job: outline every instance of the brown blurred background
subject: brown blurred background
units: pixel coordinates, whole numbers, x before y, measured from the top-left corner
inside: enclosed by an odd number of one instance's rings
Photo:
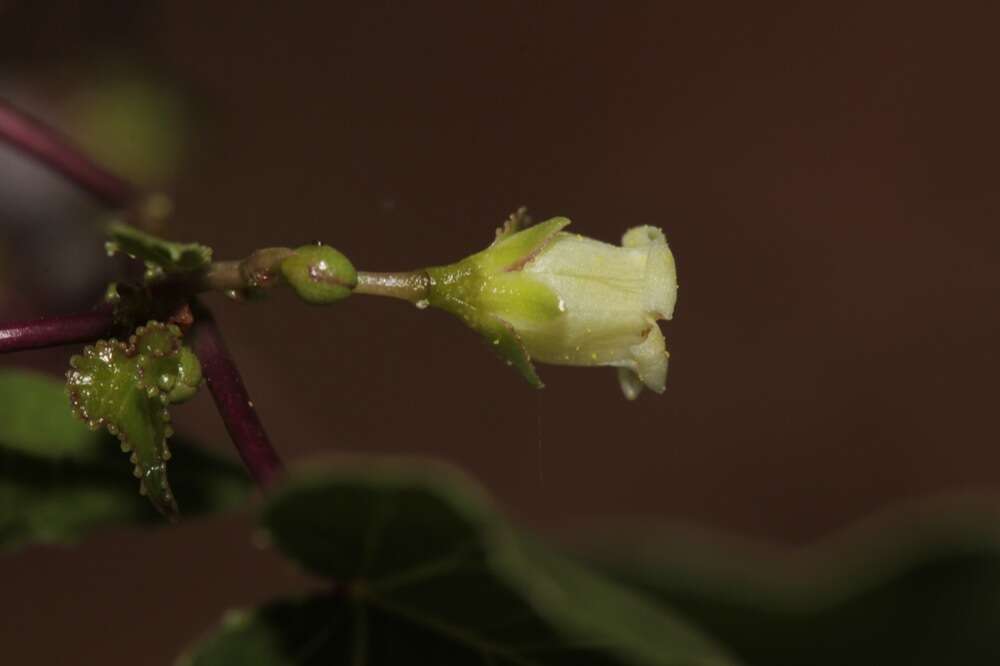
[[[1000,212],[996,13],[981,7],[887,3],[819,6],[805,3],[408,2],[260,3],[0,2],[0,84],[38,114],[73,119],[71,100],[116,84],[123,69],[170,92],[169,114],[144,135],[172,132],[153,168],[134,158],[132,174],[177,196],[170,236],[212,244],[219,258],[239,258],[257,247],[322,240],[342,249],[363,270],[403,269],[446,262],[484,247],[506,214],[523,203],[539,218],[566,214],[577,232],[615,243],[628,225],[662,225],[677,256],[681,288],[675,320],[664,327],[672,357],[668,393],[626,403],[610,370],[539,367],[548,388],[537,394],[487,352],[474,334],[442,314],[360,296],[330,309],[306,307],[284,293],[256,306],[212,300],[259,410],[281,452],[294,461],[331,451],[420,454],[454,462],[484,482],[513,518],[538,529],[565,531],[613,516],[637,516],[708,527],[785,545],[809,542],[896,502],[944,493],[995,490],[1000,483],[996,412]],[[33,548],[3,558],[0,644],[12,663],[163,664],[234,604],[247,604],[308,585],[277,558],[250,547],[250,515],[204,520],[158,531],[110,531],[74,548]],[[222,449],[227,439],[205,393],[177,418]],[[24,270],[4,277],[8,313],[36,307]],[[59,369],[67,351],[5,357],[3,364]],[[69,229],[88,222],[39,213],[32,229]],[[74,240],[74,262],[101,255],[98,239]],[[61,266],[52,258],[34,262],[41,280]],[[25,230],[9,205],[0,228]],[[100,293],[100,278],[89,289],[73,297],[80,303]]]

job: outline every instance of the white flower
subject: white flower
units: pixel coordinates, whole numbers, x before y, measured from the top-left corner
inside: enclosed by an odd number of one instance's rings
[[[672,318],[677,289],[675,263],[662,230],[648,226],[633,228],[625,233],[621,247],[561,231],[570,222],[564,218],[556,218],[519,232],[500,237],[491,247],[451,266],[428,269],[431,280],[431,304],[455,313],[486,336],[500,354],[535,386],[541,386],[530,359],[552,364],[617,367],[623,391],[629,399],[635,398],[644,386],[661,393],[665,388],[668,354],[657,320]]]

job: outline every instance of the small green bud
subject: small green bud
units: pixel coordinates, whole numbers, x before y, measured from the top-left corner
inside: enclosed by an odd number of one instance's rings
[[[186,401],[195,395],[202,382],[202,369],[197,357],[188,347],[182,346],[178,351],[176,377],[167,395],[169,403],[178,403]]]
[[[329,246],[316,244],[300,247],[280,264],[281,274],[302,300],[312,304],[329,304],[343,299],[350,295],[357,283],[357,272],[349,260],[337,250]]]

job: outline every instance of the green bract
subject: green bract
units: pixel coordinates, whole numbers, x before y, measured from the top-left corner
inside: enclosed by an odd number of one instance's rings
[[[67,390],[75,414],[93,429],[103,426],[120,440],[122,451],[131,452],[135,476],[140,479],[140,493],[148,496],[156,508],[169,517],[176,516],[178,508],[167,478],[166,463],[170,456],[166,440],[172,433],[167,405],[189,399],[201,383],[201,369],[197,359],[187,347],[181,345],[181,331],[175,326],[152,321],[138,328],[128,341],[102,340],[70,359],[71,370],[67,374]]]
[[[658,392],[664,391],[668,356],[657,320],[672,318],[677,288],[674,260],[662,231],[653,227],[637,227],[625,233],[621,247],[561,231],[570,223],[567,218],[555,218],[518,232],[505,227],[492,246],[455,264],[427,269],[430,278],[429,303],[461,317],[468,325],[480,332],[502,357],[536,388],[542,386],[530,359],[553,364],[618,367],[624,394],[632,400],[644,386]]]
[[[357,272],[349,260],[341,253],[332,247],[324,245],[308,245],[297,248],[292,255],[283,260],[280,265],[281,272],[284,278],[302,300],[312,304],[328,304],[347,298],[357,284]]]

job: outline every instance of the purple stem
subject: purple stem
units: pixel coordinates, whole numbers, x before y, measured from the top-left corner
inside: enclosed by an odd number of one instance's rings
[[[201,363],[204,377],[228,432],[251,475],[262,489],[270,486],[283,471],[283,465],[265,431],[235,363],[229,354],[219,329],[211,313],[205,308],[196,306],[193,333],[193,344],[195,352]]]
[[[110,208],[124,209],[135,200],[138,191],[132,185],[89,159],[66,138],[48,126],[12,106],[8,101],[0,99],[0,140],[37,159],[44,164],[60,173]]]
[[[93,312],[31,320],[0,323],[0,353],[12,352],[79,343],[92,342],[97,339],[110,336],[114,328],[114,319],[112,313],[106,310],[99,310]]]

